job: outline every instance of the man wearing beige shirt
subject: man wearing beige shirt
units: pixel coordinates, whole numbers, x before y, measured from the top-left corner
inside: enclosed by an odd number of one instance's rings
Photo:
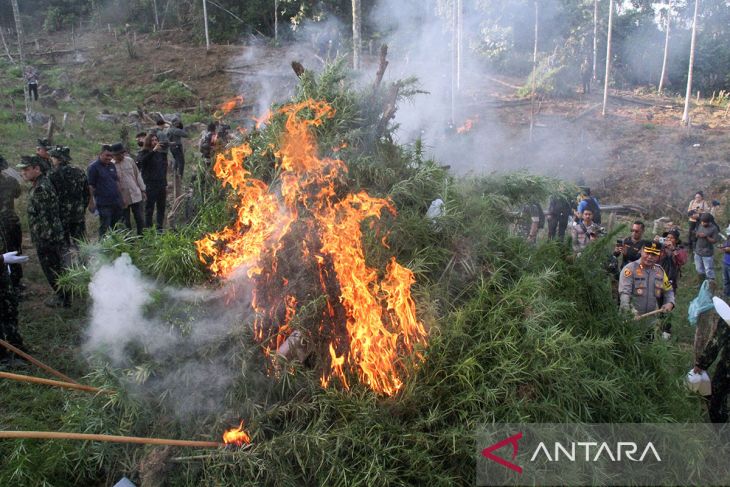
[[[132,230],[131,221],[131,214],[133,214],[135,222],[137,234],[141,236],[144,226],[143,201],[146,197],[145,192],[146,188],[140,172],[136,165],[135,161],[127,155],[122,142],[111,145],[114,162],[117,169],[122,197],[124,205],[123,214],[123,220],[126,227]]]

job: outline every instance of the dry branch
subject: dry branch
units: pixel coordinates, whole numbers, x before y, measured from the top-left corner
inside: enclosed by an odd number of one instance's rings
[[[388,46],[387,44],[383,44],[380,49],[379,66],[374,83],[374,87],[378,87],[381,83],[386,69],[389,63],[386,58],[387,58]]]
[[[57,432],[35,431],[0,431],[0,439],[63,439],[87,441],[95,441],[119,443],[127,443],[176,446],[189,447],[212,448],[225,447],[223,443],[208,441],[180,440],[157,438],[132,437],[98,434],[90,434]]]
[[[0,372],[0,378],[3,378],[16,381],[46,385],[63,388],[83,391],[93,393],[104,393],[111,394],[115,391],[97,388],[95,387],[76,384],[74,383],[64,382],[48,379],[5,372]]]
[[[64,374],[43,363],[4,340],[0,340],[0,345],[22,358],[53,375],[69,383],[80,385],[78,382],[70,378]]]

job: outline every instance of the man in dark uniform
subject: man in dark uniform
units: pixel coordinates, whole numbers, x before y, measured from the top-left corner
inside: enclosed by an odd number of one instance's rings
[[[14,200],[21,196],[21,188],[19,183],[15,178],[0,172],[0,239],[2,240],[2,247],[4,252],[16,251],[22,255],[22,234],[20,220],[14,208]],[[21,291],[24,287],[21,281],[23,275],[22,266],[18,264],[12,264],[10,267],[10,280],[13,286],[16,291]],[[8,168],[8,162],[0,155],[0,171],[3,171]]]
[[[548,239],[553,239],[557,235],[560,240],[564,240],[568,221],[572,213],[571,205],[569,199],[563,194],[557,193],[550,196],[547,214],[548,232]]]
[[[48,174],[52,167],[50,155],[48,151],[53,147],[48,139],[38,139],[38,144],[36,148],[36,157],[38,157],[41,163],[41,166],[45,174]]]
[[[29,257],[17,255],[16,251],[6,252],[0,255],[0,338],[20,349],[25,350],[24,344],[18,329],[18,305],[17,296],[11,285],[7,270],[7,267],[11,265],[19,265],[27,261]],[[0,368],[12,365],[12,354],[3,347],[0,347]]]
[[[49,283],[54,291],[55,295],[43,303],[50,307],[63,306],[67,308],[70,304],[69,296],[58,287],[58,276],[62,271],[62,251],[64,247],[64,233],[60,216],[58,196],[52,184],[42,171],[40,162],[38,158],[24,156],[21,161],[16,167],[20,170],[23,178],[32,184],[29,194],[27,210],[31,239],[36,248],[40,265]]]
[[[619,245],[618,241],[614,249],[613,254],[616,257],[622,256],[621,268],[625,267],[628,263],[636,261],[640,259],[642,249],[648,242],[643,239],[643,235],[645,230],[645,224],[641,221],[638,220],[633,222],[631,229],[631,235],[623,239]]]
[[[59,146],[50,151],[53,168],[48,176],[58,196],[60,208],[60,216],[64,231],[64,239],[67,246],[71,246],[75,240],[85,239],[85,212],[89,204],[90,196],[86,173],[81,169],[70,165],[71,157],[69,148]]]

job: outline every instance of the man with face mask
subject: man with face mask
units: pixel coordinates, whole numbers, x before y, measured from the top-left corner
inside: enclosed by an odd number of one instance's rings
[[[620,306],[622,310],[630,311],[638,315],[646,314],[659,309],[659,303],[663,303],[660,308],[665,312],[671,312],[675,306],[674,290],[664,270],[657,264],[662,252],[662,245],[658,242],[647,242],[642,250],[640,259],[628,264],[622,269],[619,281]]]

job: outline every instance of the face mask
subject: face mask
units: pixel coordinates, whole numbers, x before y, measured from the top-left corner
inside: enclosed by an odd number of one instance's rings
[[[144,143],[143,141],[138,141],[137,143],[138,147],[143,147]]]

